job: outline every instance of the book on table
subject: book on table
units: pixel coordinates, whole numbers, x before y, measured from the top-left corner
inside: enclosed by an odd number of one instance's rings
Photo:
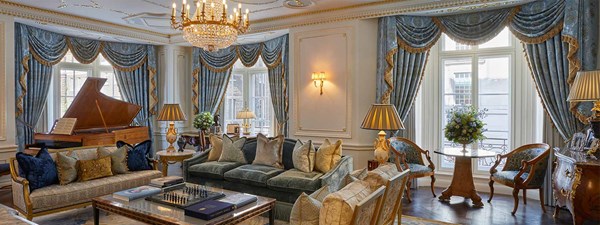
[[[184,181],[183,177],[177,176],[165,176],[167,177],[156,178],[151,180],[150,185],[156,187],[162,188],[178,184],[184,183]]]
[[[235,205],[235,209],[240,208],[249,204],[257,201],[259,199],[254,195],[242,193],[237,193],[239,194],[233,194],[217,200],[222,202],[229,203]]]
[[[210,220],[230,212],[234,210],[237,207],[233,204],[219,201],[215,200],[207,200],[184,208],[184,215],[198,218],[204,220]]]
[[[139,186],[141,187],[137,187],[117,192],[113,193],[113,198],[125,201],[130,201],[141,198],[161,193],[162,189],[156,187],[146,186]]]

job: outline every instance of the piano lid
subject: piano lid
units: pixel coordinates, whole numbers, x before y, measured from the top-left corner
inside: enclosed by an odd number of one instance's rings
[[[78,118],[74,130],[76,132],[78,131],[93,130],[97,129],[102,130],[121,127],[128,127],[142,108],[143,107],[113,98],[105,95],[100,91],[107,79],[103,78],[98,78],[88,77],[62,118]]]

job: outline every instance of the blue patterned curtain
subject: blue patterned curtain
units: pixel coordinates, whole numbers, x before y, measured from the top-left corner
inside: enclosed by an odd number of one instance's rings
[[[148,126],[150,134],[152,129],[149,119],[151,115],[156,114],[158,94],[156,87],[156,53],[153,46],[147,45],[115,43],[110,43],[66,36],[15,22],[15,80],[17,143],[21,151],[26,144],[33,143],[34,129],[45,106],[52,76],[52,66],[59,63],[69,49],[80,63],[88,64],[94,61],[100,53],[113,65],[120,88],[126,100],[144,107],[136,119],[136,123]]]
[[[379,26],[377,83],[377,102],[395,104],[399,111],[401,118],[405,118],[414,102],[427,59],[428,50],[438,40],[440,32],[444,32],[453,40],[460,43],[474,45],[485,43],[498,34],[507,25],[515,36],[524,44],[535,83],[547,113],[565,140],[583,127],[584,111],[589,110],[590,106],[586,104],[569,104],[566,100],[570,86],[578,70],[596,68],[596,50],[598,39],[598,17],[598,2],[591,0],[578,1],[574,0],[545,0],[530,3],[516,7],[483,12],[437,17],[394,16],[380,19]]]
[[[214,114],[219,108],[226,90],[230,78],[233,65],[238,58],[244,66],[249,67],[253,66],[257,61],[260,56],[268,68],[270,90],[276,118],[278,123],[278,134],[287,134],[288,106],[288,94],[287,89],[288,79],[287,75],[289,62],[288,57],[288,34],[262,43],[233,46],[214,52],[208,52],[198,48],[193,48],[193,82],[192,86],[193,94],[192,98],[194,106],[194,114],[207,111]]]

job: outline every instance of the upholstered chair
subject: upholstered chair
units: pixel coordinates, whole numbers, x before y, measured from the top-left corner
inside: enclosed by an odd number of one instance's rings
[[[398,224],[401,224],[402,195],[408,179],[410,171],[406,170],[388,180],[386,184],[385,183],[386,189],[383,198],[381,206],[379,210],[377,221],[376,225],[393,225],[397,214]]]
[[[396,151],[392,151],[392,158],[394,158],[394,154],[399,154],[400,164],[403,170],[410,170],[409,177],[406,186],[406,197],[409,202],[412,202],[410,195],[410,187],[412,183],[412,179],[430,176],[431,180],[431,191],[434,197],[437,197],[434,190],[435,176],[435,167],[431,159],[429,150],[424,150],[417,145],[413,142],[408,139],[400,137],[393,137],[388,140],[391,148]],[[425,165],[423,158],[424,155],[427,160],[429,165]]]
[[[351,225],[375,225],[377,220],[378,210],[383,201],[383,195],[385,191],[386,187],[382,186],[376,190],[366,197],[356,205],[353,215]]]
[[[544,213],[546,212],[544,205],[543,190],[543,185],[549,159],[550,147],[548,144],[541,143],[539,144],[531,144],[522,146],[504,155],[497,155],[495,163],[490,170],[490,179],[489,183],[490,189],[490,197],[488,202],[491,202],[494,194],[494,190],[493,183],[497,182],[513,188],[514,207],[512,212],[513,216],[518,208],[519,201],[518,196],[520,190],[523,190],[523,203],[526,204],[526,189],[539,189],[539,193],[541,206]],[[496,169],[505,158],[506,162],[501,172]]]

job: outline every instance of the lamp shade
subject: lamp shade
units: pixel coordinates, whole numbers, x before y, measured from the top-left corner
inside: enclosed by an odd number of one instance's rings
[[[364,119],[360,127],[364,129],[379,130],[396,130],[405,129],[403,124],[399,116],[395,106],[390,104],[373,104]]]
[[[253,112],[246,108],[236,114],[236,119],[251,119],[256,118],[256,116]]]
[[[596,70],[594,71],[581,71],[577,73],[575,80],[571,88],[567,101],[571,102],[592,101],[596,101],[600,100],[600,70]]]
[[[159,115],[157,119],[159,121],[183,121],[187,120],[185,115],[182,111],[179,105],[180,104],[164,104]]]

